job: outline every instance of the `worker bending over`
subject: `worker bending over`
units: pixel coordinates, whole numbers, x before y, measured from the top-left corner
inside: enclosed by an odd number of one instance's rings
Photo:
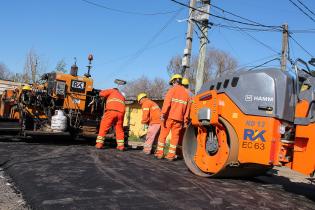
[[[117,149],[121,151],[124,151],[124,138],[123,123],[125,111],[125,98],[121,92],[116,88],[112,88],[114,89],[109,89],[100,91],[99,96],[102,97],[106,98],[106,102],[104,115],[103,115],[100,126],[99,133],[96,140],[96,148],[101,150],[104,146],[104,142],[106,134],[110,128],[114,125],[115,127],[117,145]]]
[[[187,123],[188,113],[188,105],[190,98],[188,92],[181,84],[182,80],[182,76],[178,74],[174,74],[170,80],[170,83],[173,87],[169,89],[165,97],[162,109],[161,117],[162,125],[161,132],[159,137],[158,146],[156,151],[155,156],[160,159],[164,157],[164,149],[165,145],[166,139],[171,130],[171,139],[169,148],[168,153],[165,158],[169,160],[174,160],[176,157],[176,150],[182,130],[184,123]]]
[[[146,137],[146,142],[145,140],[143,152],[146,154],[151,154],[152,146],[160,130],[160,123],[161,125],[160,115],[161,111],[158,105],[154,102],[148,98],[146,93],[140,93],[137,98],[138,101],[142,108],[142,119],[141,123],[145,125],[148,125],[148,129]]]

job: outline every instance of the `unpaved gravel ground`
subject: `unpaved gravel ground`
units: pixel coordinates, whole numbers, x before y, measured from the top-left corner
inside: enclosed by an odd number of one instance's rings
[[[0,167],[0,210],[25,210],[29,209],[27,206],[25,201],[22,196],[20,192],[17,191],[14,187],[12,182],[4,173]]]

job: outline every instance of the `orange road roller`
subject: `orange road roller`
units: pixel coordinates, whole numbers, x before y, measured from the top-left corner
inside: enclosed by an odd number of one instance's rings
[[[190,116],[191,123],[186,130],[183,142],[183,154],[186,165],[194,174],[204,177],[251,177],[261,175],[274,166],[285,166],[307,175],[313,176],[315,168],[315,80],[314,73],[303,60],[297,59],[294,64],[292,70],[284,71],[277,69],[262,69],[250,71],[241,71],[224,76],[204,84],[198,93],[193,99]]]

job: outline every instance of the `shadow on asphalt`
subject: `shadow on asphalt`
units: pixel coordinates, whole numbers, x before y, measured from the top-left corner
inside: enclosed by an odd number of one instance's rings
[[[277,187],[281,188],[286,191],[292,193],[299,195],[304,196],[313,201],[315,201],[315,185],[311,183],[297,182],[292,182],[288,177],[280,176],[271,175],[267,176],[262,176],[254,178],[249,179],[250,181],[261,184],[265,185],[265,187],[273,187],[271,188]]]
[[[8,133],[2,134],[1,132],[0,138],[0,142],[22,142],[32,144],[52,145],[63,146],[79,145],[94,146],[95,144],[95,138],[80,138],[74,139],[69,136],[46,136],[48,135],[43,136],[23,137],[16,135],[11,135]],[[113,147],[114,145],[114,140],[110,139],[107,139],[107,143],[106,141],[105,144],[106,146]]]
[[[1,133],[0,136],[0,142],[21,142],[29,144],[47,145],[66,146],[76,145],[87,146],[95,146],[95,138],[91,138],[87,137],[83,138],[78,138],[74,139],[68,136],[53,136],[53,137],[45,135],[45,136],[22,137],[17,135],[13,135],[9,133]],[[117,146],[116,143],[115,139],[109,139],[109,138],[105,140],[104,149],[114,148]],[[144,148],[141,146],[133,147],[129,145],[125,147],[128,150],[141,150]]]
[[[69,155],[65,155],[63,156],[47,158],[41,158],[30,160],[28,160],[10,163],[10,160],[8,160],[2,163],[0,163],[0,168],[4,169],[5,170],[6,170],[16,165],[16,164],[20,164],[33,163],[41,161],[46,161],[60,159],[66,158],[70,158],[73,156]]]

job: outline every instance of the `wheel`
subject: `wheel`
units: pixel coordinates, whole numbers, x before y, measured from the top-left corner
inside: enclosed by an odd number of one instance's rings
[[[220,125],[206,128],[201,126],[197,128],[191,125],[187,129],[184,136],[183,145],[183,154],[185,162],[190,171],[199,176],[204,177],[218,177],[222,178],[235,177],[251,177],[263,174],[271,167],[267,166],[264,166],[252,164],[240,165],[238,161],[238,157],[239,141],[236,133],[233,127],[224,119],[221,116],[219,119]]]

